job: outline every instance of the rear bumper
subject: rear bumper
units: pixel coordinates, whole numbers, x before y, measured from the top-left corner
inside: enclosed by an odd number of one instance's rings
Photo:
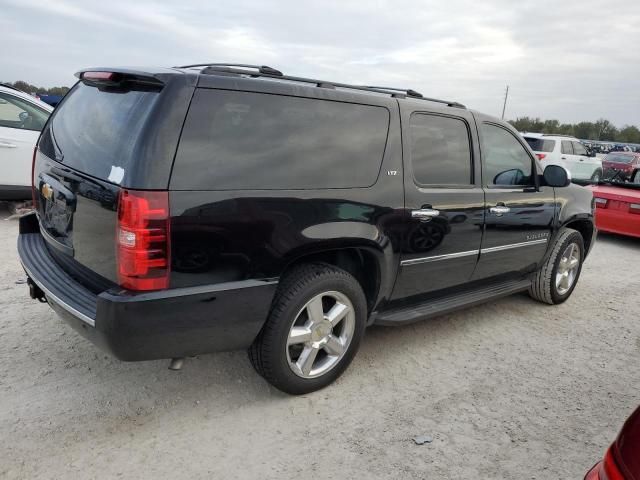
[[[18,246],[20,260],[29,278],[42,291],[53,310],[83,336],[121,360],[130,361],[190,356],[205,353],[247,348],[253,342],[267,317],[277,282],[251,280],[143,293],[136,293],[116,288],[96,294],[86,288],[66,273],[55,261],[49,253],[43,238],[37,229],[35,214],[21,218]]]
[[[636,237],[640,237],[640,215],[612,209],[604,208],[597,208],[595,214],[596,227],[600,231]]]

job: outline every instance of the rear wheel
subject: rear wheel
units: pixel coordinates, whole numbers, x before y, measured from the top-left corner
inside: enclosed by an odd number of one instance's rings
[[[366,299],[361,287],[355,278],[341,269],[326,264],[307,264],[292,270],[281,282],[268,319],[260,334],[249,350],[249,357],[255,369],[271,384],[282,391],[292,394],[303,394],[323,388],[339,377],[355,356],[365,329],[366,317]]]
[[[579,278],[584,257],[584,243],[581,234],[573,229],[565,228],[559,234],[550,256],[535,275],[529,290],[530,296],[539,301],[550,304],[558,304],[567,300],[573,291]]]

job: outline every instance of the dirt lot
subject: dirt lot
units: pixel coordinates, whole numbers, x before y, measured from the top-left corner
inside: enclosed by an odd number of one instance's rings
[[[17,221],[0,219],[0,308],[0,478],[23,479],[118,478],[325,478],[578,479],[598,459],[632,409],[640,403],[640,301],[640,241],[601,235],[572,298],[560,307],[544,306],[522,295],[405,328],[373,328],[368,331],[362,348],[348,372],[333,386],[305,397],[289,397],[271,388],[252,371],[244,352],[210,355],[188,360],[182,372],[168,371],[166,361],[129,364],[110,359],[72,331],[44,305],[28,300],[26,286],[15,282],[25,278],[15,255]],[[432,436],[434,442],[417,447],[411,439],[420,433]]]

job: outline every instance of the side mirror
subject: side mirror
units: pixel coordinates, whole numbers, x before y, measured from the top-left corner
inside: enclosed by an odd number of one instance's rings
[[[29,117],[29,113],[25,111],[21,111],[18,116],[20,121],[23,123],[27,121]]]
[[[563,167],[556,165],[548,165],[544,170],[543,175],[544,181],[547,186],[558,188],[568,186],[571,182],[571,175],[569,171]]]

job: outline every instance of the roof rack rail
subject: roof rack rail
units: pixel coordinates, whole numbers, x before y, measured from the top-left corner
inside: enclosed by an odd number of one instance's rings
[[[572,135],[560,134],[549,134],[543,133],[542,136],[553,136],[558,137],[573,138],[577,138],[573,136]]]
[[[203,67],[200,73],[207,74],[241,74],[255,76],[260,76],[296,82],[315,84],[316,87],[332,89],[339,88],[351,89],[389,95],[396,98],[403,98],[408,97],[443,104],[452,107],[466,109],[466,106],[457,102],[425,97],[420,93],[411,89],[403,89],[387,87],[364,86],[300,77],[285,75],[280,71],[271,67],[265,66],[242,64],[207,63],[174,67],[183,69],[190,68]],[[256,70],[255,72],[244,70],[251,69]]]
[[[256,69],[261,74],[271,75],[280,77],[284,75],[282,72],[271,67],[263,65],[239,64],[213,63],[203,63],[201,64],[196,64],[174,67],[183,69],[201,67],[210,68],[211,70],[224,71],[232,73],[234,68],[245,68]]]
[[[458,102],[450,101],[427,97],[425,97],[420,93],[412,89],[402,89],[389,87],[367,86],[367,88],[378,90],[383,90],[393,92],[401,92],[405,94],[409,97],[414,98],[420,99],[433,102],[445,104],[452,107],[465,108],[467,107]]]

